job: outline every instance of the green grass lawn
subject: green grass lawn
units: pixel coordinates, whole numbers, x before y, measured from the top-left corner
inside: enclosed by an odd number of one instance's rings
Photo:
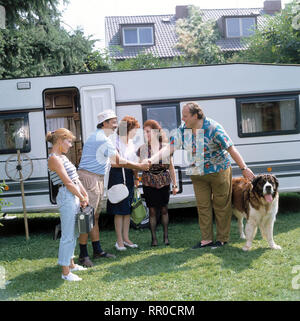
[[[80,282],[67,282],[60,279],[61,269],[56,265],[59,242],[52,239],[53,226],[57,223],[58,216],[43,218],[43,225],[48,224],[51,228],[34,231],[36,217],[29,215],[29,228],[33,229],[29,241],[25,241],[24,232],[20,228],[7,234],[0,236],[0,267],[4,268],[6,281],[11,281],[4,290],[0,288],[0,300],[135,300],[199,301],[222,300],[228,301],[235,300],[257,301],[272,300],[300,300],[300,290],[293,289],[292,280],[298,275],[292,273],[293,267],[300,265],[300,206],[293,212],[286,212],[282,209],[278,215],[274,230],[274,236],[276,243],[282,246],[282,250],[270,250],[258,231],[251,252],[242,251],[244,241],[239,239],[237,224],[235,218],[232,222],[231,241],[227,246],[213,250],[209,248],[192,250],[191,246],[201,239],[195,209],[183,209],[171,219],[169,230],[170,247],[162,244],[162,227],[157,227],[160,244],[157,248],[150,248],[150,232],[146,230],[131,230],[131,239],[140,245],[138,249],[129,249],[124,252],[117,252],[114,247],[115,241],[115,233],[112,226],[101,228],[100,237],[103,249],[117,255],[117,259],[98,259],[94,267],[86,271],[76,272],[84,280]],[[297,195],[297,207],[300,199]],[[91,244],[88,251],[92,253]],[[6,225],[0,229],[7,229]],[[286,201],[289,206],[292,202]]]

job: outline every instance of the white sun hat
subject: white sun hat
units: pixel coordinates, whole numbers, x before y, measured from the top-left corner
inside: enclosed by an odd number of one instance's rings
[[[106,110],[102,111],[104,112],[100,112],[97,116],[98,124],[102,123],[107,120],[114,118],[118,118],[117,117],[114,111],[110,109]]]

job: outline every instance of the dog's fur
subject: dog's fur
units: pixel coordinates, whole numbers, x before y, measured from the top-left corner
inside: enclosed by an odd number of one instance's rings
[[[278,208],[278,202],[279,198],[278,189],[279,184],[277,178],[273,175],[265,174],[256,176],[251,182],[244,178],[233,178],[232,191],[232,199],[233,213],[237,218],[241,238],[246,239],[246,243],[242,250],[246,251],[250,250],[252,243],[257,231],[257,227],[259,227],[262,235],[268,242],[270,247],[273,249],[280,249],[282,248],[273,241],[273,228]],[[247,219],[244,234],[243,218]]]

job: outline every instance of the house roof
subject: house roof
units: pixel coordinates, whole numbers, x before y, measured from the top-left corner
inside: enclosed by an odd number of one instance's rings
[[[238,9],[202,9],[201,11],[203,14],[203,18],[205,21],[212,20],[217,21],[223,17],[238,16],[257,16],[257,27],[260,28],[265,25],[266,21],[266,15],[265,11],[261,8],[240,8]],[[222,51],[238,51],[246,49],[246,45],[241,38],[222,38],[215,43],[220,47]]]
[[[155,15],[133,16],[113,16],[105,17],[106,47],[109,48],[110,55],[116,59],[122,59],[133,58],[140,52],[151,53],[155,56],[163,58],[168,58],[180,56],[181,52],[176,47],[177,38],[175,30],[176,22],[175,14],[171,14],[169,15]],[[154,24],[154,35],[155,41],[154,45],[148,46],[128,46],[122,47],[121,40],[121,30],[120,25],[128,25],[131,24]],[[266,19],[264,10],[261,8],[245,8],[240,9],[201,9],[204,21],[213,20],[217,22],[223,17],[234,16],[256,16],[258,29],[265,24]],[[217,41],[217,45],[224,51],[238,51],[246,48],[244,43],[239,39],[229,39],[223,38]]]
[[[176,39],[175,26],[176,24],[175,15],[151,15],[147,16],[114,16],[105,18],[106,45],[109,49],[110,53],[114,58],[119,59],[133,58],[140,52],[151,53],[155,56],[166,58],[180,56],[181,54],[179,50],[175,48],[177,37]],[[122,51],[121,51],[113,46],[121,46],[121,36],[120,25],[124,24],[154,24],[154,32],[155,44],[151,46],[125,46]]]

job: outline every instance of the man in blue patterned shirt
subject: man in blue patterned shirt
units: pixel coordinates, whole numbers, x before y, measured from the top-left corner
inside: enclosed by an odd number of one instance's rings
[[[171,144],[149,159],[153,164],[159,158],[165,157],[165,154],[169,153],[173,154],[175,150],[183,148],[188,152],[191,165],[187,172],[191,177],[197,202],[198,220],[201,233],[201,241],[192,247],[195,249],[210,246],[219,247],[227,243],[229,239],[232,210],[231,205],[232,183],[232,172],[230,158],[231,157],[241,169],[244,177],[251,179],[255,176],[253,173],[246,165],[242,157],[234,146],[232,141],[222,126],[215,121],[205,116],[200,106],[194,102],[189,102],[184,105],[182,111],[182,118],[184,125],[178,128],[177,134],[171,138]],[[216,228],[216,243],[213,242],[213,209],[215,214]]]

